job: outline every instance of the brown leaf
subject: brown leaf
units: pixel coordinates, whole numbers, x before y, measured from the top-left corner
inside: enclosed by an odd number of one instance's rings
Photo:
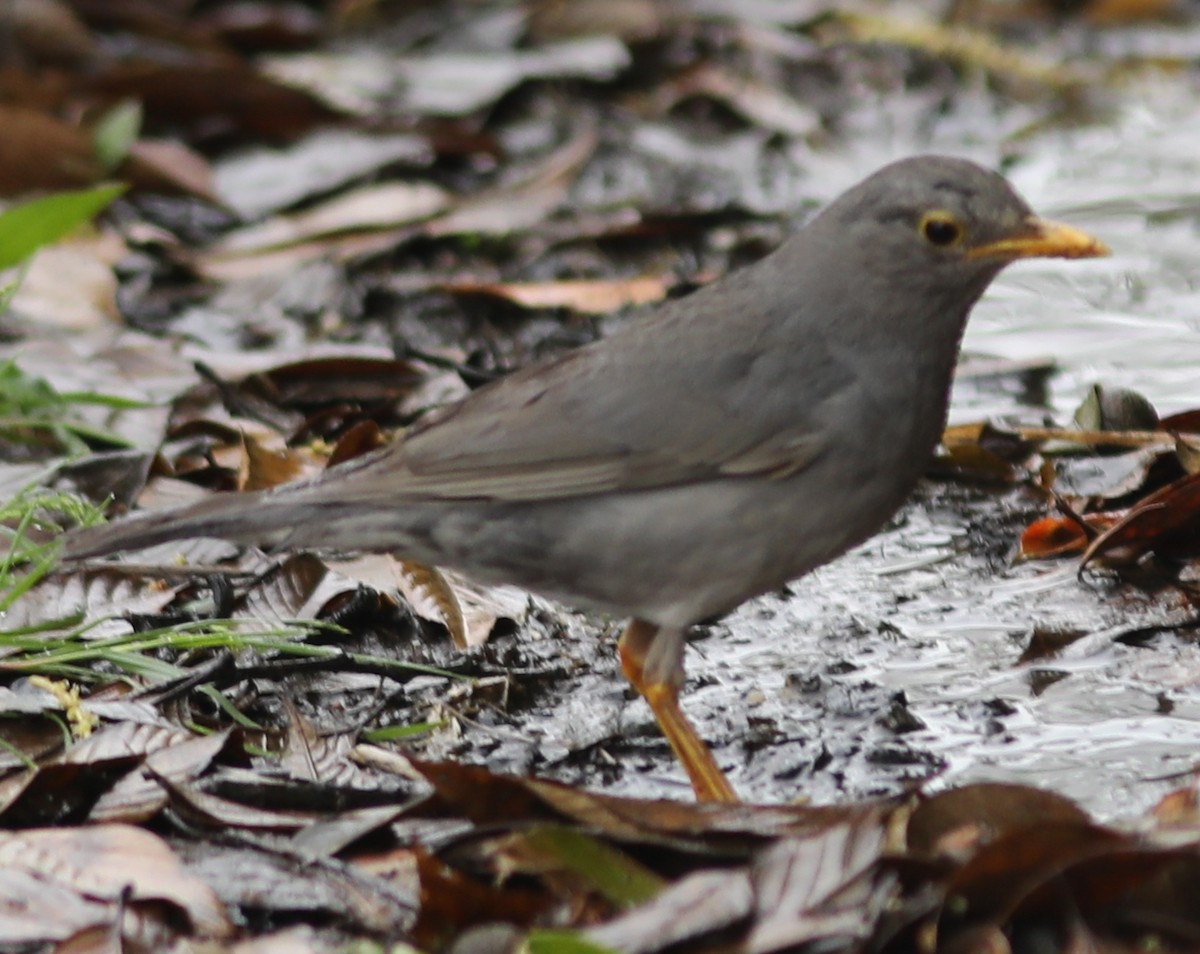
[[[719,854],[745,856],[764,839],[810,833],[846,823],[880,826],[902,802],[881,800],[842,806],[814,806],[794,805],[766,806],[737,803],[719,805],[617,797],[589,791],[533,777],[523,782],[529,791],[561,816],[619,839],[647,838],[661,843],[668,838],[694,846],[709,839]]]
[[[310,249],[319,247],[320,241],[328,237],[343,237],[349,233],[393,230],[427,220],[451,206],[450,196],[432,183],[412,181],[375,183],[342,193],[296,212],[275,216],[265,221],[228,233],[204,252],[196,264],[208,274],[230,260],[308,243]]]
[[[527,789],[519,778],[493,774],[482,767],[445,762],[426,762],[414,759],[411,764],[435,789],[435,801],[457,815],[465,816],[477,824],[501,823],[518,819],[551,819],[555,817],[541,806],[537,795]]]
[[[14,196],[35,190],[57,190],[75,188],[97,182],[104,173],[94,154],[90,135],[86,130],[35,110],[0,104],[0,128],[4,129],[4,135],[0,137],[0,196]]]
[[[136,578],[116,567],[110,565],[74,571],[68,575],[55,575],[44,578],[19,598],[5,615],[5,627],[17,628],[41,624],[40,635],[49,640],[63,632],[47,628],[48,621],[63,620],[63,630],[72,629],[79,624],[77,616],[90,623],[101,623],[88,632],[91,638],[128,632],[129,626],[117,618],[106,624],[100,621],[125,614],[153,614],[161,612],[174,599],[175,591],[156,581]],[[0,668],[18,671],[38,671],[38,664],[10,661],[0,662]]]
[[[70,762],[52,762],[38,768],[9,776],[0,781],[0,811],[6,825],[16,827],[60,823],[65,819],[82,818],[92,803],[139,762],[136,756],[119,756],[101,760],[96,758],[86,765]]]
[[[1098,24],[1111,24],[1158,18],[1169,11],[1174,4],[1173,0],[1089,0],[1083,7],[1083,13],[1086,19]]]
[[[217,831],[229,828],[263,832],[290,833],[303,829],[315,817],[313,812],[299,810],[289,811],[258,807],[213,794],[192,783],[177,783],[163,777],[160,781],[170,792],[173,809],[195,826],[204,826]]]
[[[1087,822],[1087,814],[1067,798],[1054,793],[1022,785],[995,783],[981,783],[936,794],[923,799],[908,821],[907,838],[909,850],[919,855],[937,855],[947,840],[966,827],[977,833],[975,841],[984,843],[1034,825],[1050,825]]]
[[[408,936],[421,902],[415,885],[404,883],[396,874],[404,862],[393,857],[391,869],[379,878],[361,874],[359,865],[326,864],[310,856],[299,857],[285,850],[233,847],[213,841],[187,841],[178,845],[190,872],[212,885],[226,905],[290,921],[303,917],[327,925],[332,921],[373,936]]]
[[[446,937],[463,929],[483,922],[500,921],[527,926],[546,913],[552,900],[546,893],[516,885],[505,887],[489,884],[451,867],[424,851],[416,851],[416,856],[421,888],[421,905],[415,933],[418,943],[439,948]]]
[[[188,195],[219,206],[221,201],[215,192],[212,169],[205,158],[181,143],[168,140],[140,140],[132,144],[124,162],[114,175],[118,179],[129,182],[135,191]]]
[[[1088,632],[1067,626],[1057,627],[1035,626],[1032,630],[1025,648],[1018,658],[1018,664],[1022,665],[1055,657],[1067,647],[1088,636]]]
[[[239,476],[239,491],[252,491],[271,488],[301,477],[310,466],[309,455],[303,455],[285,447],[270,447],[263,441],[250,434],[242,434],[242,441],[245,454]]]
[[[1195,904],[1193,891],[1200,886],[1200,865],[1192,848],[1179,851],[1130,847],[1113,850],[1067,865],[1022,900],[1012,917],[1049,921],[1062,912],[1064,895],[1082,917],[1103,924],[1117,923],[1135,929],[1140,919],[1143,929],[1154,929],[1169,925],[1194,941],[1200,931],[1200,913]],[[1190,890],[1185,895],[1174,890],[1171,881]],[[1169,871],[1172,878],[1162,879]]]
[[[418,615],[444,625],[447,629],[456,648],[465,651],[471,644],[463,609],[449,576],[438,568],[394,556],[392,562],[398,587]]]
[[[1200,409],[1192,409],[1186,411],[1178,412],[1161,418],[1158,424],[1159,429],[1172,433],[1179,433],[1200,434]]]
[[[323,404],[353,401],[371,404],[400,401],[429,377],[429,367],[418,362],[393,359],[330,356],[291,361],[248,376],[240,386],[242,391],[273,402],[282,407],[310,409]]]
[[[629,278],[516,283],[457,281],[446,283],[443,288],[457,294],[472,294],[493,295],[528,309],[553,308],[566,308],[585,314],[605,314],[625,307],[641,305],[662,300],[667,294],[669,284],[663,277],[646,275]]]
[[[158,779],[164,778],[179,784],[193,781],[203,773],[227,744],[230,737],[229,730],[203,736],[180,729],[122,723],[106,728],[69,752],[67,757],[78,761],[86,755],[84,748],[87,744],[111,744],[115,738],[126,744],[131,752],[141,750],[148,753],[143,768],[129,773],[103,795],[92,808],[88,818],[91,823],[118,821],[132,823],[149,820],[168,804],[169,794]]]
[[[868,906],[856,891],[840,901],[837,897],[855,882],[866,884],[866,875],[882,856],[886,835],[882,823],[845,823],[832,825],[808,836],[784,838],[767,848],[755,859],[751,874],[756,896],[756,917],[744,947],[749,953],[782,951],[830,936],[867,938],[876,925],[872,910],[882,906],[877,902]]]
[[[363,420],[353,425],[342,434],[327,460],[327,467],[332,467],[370,452],[384,446],[387,442],[378,425],[372,420]]]
[[[12,50],[8,55],[17,57],[22,61],[29,58],[45,63],[80,65],[97,53],[97,43],[91,32],[63,0],[25,0],[25,2],[6,3],[0,10],[0,30],[7,38]]]
[[[13,313],[49,332],[83,332],[99,333],[118,324],[121,315],[116,301],[118,284],[112,266],[129,251],[124,242],[111,233],[98,236],[76,237],[40,250],[23,269],[19,287],[12,299],[11,306]]]
[[[1007,482],[1017,478],[1019,465],[1027,459],[1033,445],[1012,433],[1003,431],[987,422],[949,426],[943,433],[941,444],[944,454],[938,458],[939,469],[947,469],[953,474]]]
[[[939,938],[945,941],[958,931],[1003,925],[1030,893],[1071,864],[1107,853],[1128,842],[1127,837],[1086,822],[1062,819],[1042,824],[1019,825],[985,844],[952,876],[946,888],[946,899],[940,917]]]
[[[531,596],[512,586],[492,587],[477,584],[455,571],[428,566],[394,555],[390,562],[398,590],[418,616],[446,627],[456,648],[462,650],[485,643],[499,619],[515,620],[523,617]]]
[[[189,874],[164,842],[148,831],[124,825],[100,825],[69,829],[35,829],[11,833],[0,833],[0,869],[31,874],[48,884],[75,891],[91,898],[114,902],[127,895],[132,901],[165,900],[185,911],[198,935],[220,938],[229,936],[233,929],[221,903],[207,886]]]
[[[1172,557],[1195,556],[1200,549],[1200,474],[1191,474],[1164,487],[1140,501],[1118,521],[1094,539],[1081,558],[1080,570],[1097,558],[1111,565],[1125,565],[1134,563],[1150,552]]]
[[[96,453],[60,467],[54,482],[56,486],[82,495],[93,501],[109,501],[109,514],[129,507],[143,490],[155,458],[153,454],[135,450]]]
[[[1200,438],[1194,433],[1177,433],[1175,452],[1177,460],[1187,474],[1193,474],[1200,473]]]
[[[5,716],[0,721],[0,770],[8,780],[14,770],[27,770],[30,763],[46,760],[63,748],[65,741],[60,721],[48,719],[15,718],[18,714],[27,715],[61,711],[62,705],[49,692],[31,687],[26,680],[17,682],[19,691],[7,688],[0,694],[0,712]],[[1,792],[5,783],[0,783]]]
[[[407,810],[404,804],[385,804],[356,809],[345,809],[327,818],[315,820],[311,825],[296,834],[292,839],[292,847],[310,857],[334,857],[359,840],[375,833],[386,834],[391,826]]]
[[[355,581],[335,572],[321,558],[309,553],[296,553],[288,556],[257,582],[246,595],[237,612],[239,618],[286,623],[291,620],[321,618],[329,606],[344,597],[355,595],[360,588]]]
[[[119,63],[89,80],[88,91],[112,102],[135,98],[143,105],[149,130],[186,131],[189,138],[236,137],[256,137],[275,142],[291,141],[321,123],[335,122],[340,116],[332,109],[301,90],[278,83],[237,60],[192,58],[183,61]]]
[[[86,897],[78,891],[47,880],[28,870],[6,867],[0,870],[0,946],[12,950],[24,950],[29,945],[65,939],[76,931],[90,926],[111,924],[115,913],[113,905]]]
[[[1081,553],[1086,548],[1089,537],[1084,528],[1075,520],[1069,517],[1042,517],[1028,526],[1022,533],[1019,544],[1020,557],[1027,559],[1046,559],[1072,553]]]
[[[702,938],[730,928],[743,922],[753,913],[755,898],[750,876],[746,870],[739,868],[730,870],[705,870],[693,872],[675,881],[652,902],[586,932],[588,940],[630,954],[649,954],[670,948],[674,950],[709,950],[699,946]]]
[[[241,50],[259,51],[296,49],[310,46],[320,38],[327,24],[323,15],[303,4],[263,2],[239,2],[202,9],[192,22],[194,28],[212,33]]]
[[[1171,827],[1200,827],[1200,791],[1194,784],[1173,791],[1163,796],[1150,812],[1158,826]]]
[[[1140,448],[1120,454],[1102,454],[1093,452],[1086,455],[1059,456],[1054,463],[1052,486],[1060,493],[1075,498],[1087,498],[1093,507],[1107,505],[1114,501],[1123,501],[1131,495],[1145,493],[1148,486],[1155,487],[1182,474],[1180,467],[1182,463],[1178,438],[1174,448],[1165,444]]]
[[[650,0],[539,0],[531,5],[528,29],[532,39],[538,43],[570,37],[597,35],[617,36],[624,40],[647,40],[660,35],[675,12],[671,6]]]
[[[348,733],[331,734],[318,731],[290,700],[285,700],[285,710],[287,714],[287,734],[280,761],[281,766],[292,778],[348,787],[358,784],[365,784],[364,773],[347,757],[355,741]]]
[[[246,280],[265,279],[296,271],[319,261],[347,262],[358,257],[376,254],[392,249],[405,240],[414,236],[418,228],[414,226],[396,230],[353,232],[324,237],[320,239],[253,252],[245,252],[232,255],[209,255],[203,252],[188,256],[189,264],[200,276],[213,281],[226,283]]]

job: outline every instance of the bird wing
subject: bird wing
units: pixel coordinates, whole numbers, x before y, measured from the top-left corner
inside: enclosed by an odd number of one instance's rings
[[[678,354],[679,337],[664,327],[675,313],[668,310],[640,335],[637,328],[499,381],[416,426],[400,443],[338,482],[340,500],[379,500],[379,494],[444,499],[540,500],[673,486],[725,477],[786,477],[800,472],[822,453],[830,434],[818,425],[812,406],[844,382],[845,375],[814,342],[789,364],[786,356],[754,344],[752,334],[731,348],[727,334],[708,334],[701,328],[688,328],[688,346],[696,352],[683,361]],[[795,387],[805,376],[817,386]],[[799,408],[800,397],[811,403]]]

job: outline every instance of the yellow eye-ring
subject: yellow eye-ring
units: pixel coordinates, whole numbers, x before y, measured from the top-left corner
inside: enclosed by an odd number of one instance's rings
[[[942,248],[949,248],[959,243],[963,237],[963,228],[955,217],[950,213],[943,210],[936,210],[923,213],[918,226],[918,232],[932,245]]]

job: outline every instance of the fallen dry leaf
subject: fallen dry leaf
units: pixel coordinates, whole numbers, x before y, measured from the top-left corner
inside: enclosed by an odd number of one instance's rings
[[[626,307],[648,304],[665,298],[670,286],[668,280],[661,276],[646,275],[629,278],[520,283],[457,281],[446,282],[443,287],[448,291],[458,294],[477,294],[497,296],[525,308],[566,308],[585,314],[606,314]]]
[[[209,887],[186,871],[180,861],[162,840],[149,832],[131,826],[114,824],[62,829],[31,829],[19,832],[0,833],[0,866],[8,872],[32,875],[45,884],[78,893],[90,899],[108,902],[109,919],[115,914],[117,901],[127,896],[131,902],[168,901],[187,914],[197,935],[224,939],[234,932],[223,905]],[[46,925],[51,937],[58,929],[53,917]]]

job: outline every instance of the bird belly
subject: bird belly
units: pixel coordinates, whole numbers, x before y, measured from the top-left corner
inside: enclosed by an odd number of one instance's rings
[[[836,556],[874,532],[905,497],[894,495],[881,505],[872,474],[833,472],[819,466],[786,480],[747,478],[529,504],[476,501],[401,506],[394,512],[405,524],[392,530],[399,550],[428,562],[457,568],[485,582],[511,583],[567,603],[635,617],[666,627],[683,627],[723,613],[751,597],[777,588]],[[386,532],[378,517],[371,522],[373,532]]]

